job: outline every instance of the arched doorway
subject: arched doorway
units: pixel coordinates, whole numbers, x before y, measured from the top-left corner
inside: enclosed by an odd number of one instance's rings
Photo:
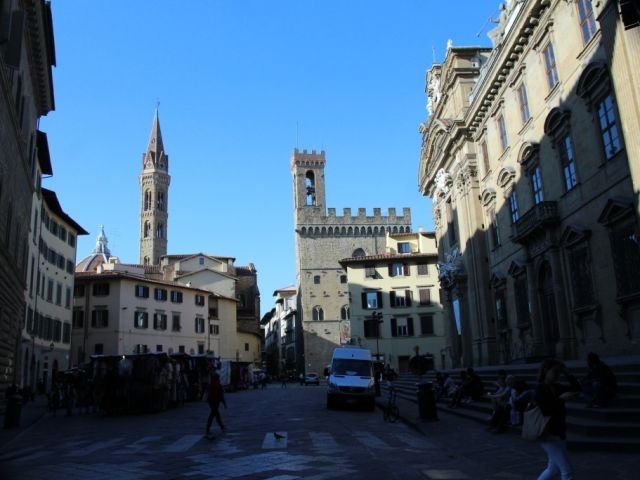
[[[540,311],[542,325],[544,349],[546,354],[555,355],[555,345],[559,338],[558,320],[553,282],[553,275],[551,267],[546,260],[541,266],[539,272],[539,287]]]

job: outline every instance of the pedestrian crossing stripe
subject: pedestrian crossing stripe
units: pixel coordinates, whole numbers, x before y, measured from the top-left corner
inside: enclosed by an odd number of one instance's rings
[[[236,454],[250,450],[244,437],[237,434],[225,434],[212,442],[201,442],[203,434],[186,434],[179,437],[148,435],[127,443],[125,439],[120,437],[94,442],[87,440],[79,442],[70,439],[66,442],[61,442],[47,449],[32,447],[17,450],[0,455],[0,462],[21,463],[47,455],[61,455],[65,457],[85,457],[98,452],[121,456],[147,454],[154,454],[158,452],[171,453],[185,453],[200,444],[215,454]],[[353,439],[371,450],[418,449],[426,449],[434,447],[428,440],[410,433],[387,432],[382,434],[383,437],[367,431],[355,431],[350,434]],[[314,450],[319,454],[331,455],[343,450],[346,439],[342,436],[339,443],[331,432],[311,431],[309,432],[295,432],[296,440],[301,440],[301,434],[310,441]],[[287,449],[289,445],[289,433],[284,431],[269,431],[262,436],[261,449],[279,451]],[[72,444],[74,448],[64,448]]]

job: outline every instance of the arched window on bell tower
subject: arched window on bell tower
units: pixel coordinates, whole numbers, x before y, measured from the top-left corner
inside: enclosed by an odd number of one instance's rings
[[[306,196],[306,206],[313,206],[317,205],[316,200],[316,191],[315,176],[313,171],[307,171],[305,178]]]
[[[152,197],[151,191],[150,190],[146,190],[144,194],[144,211],[147,211],[151,209]]]
[[[164,211],[165,200],[164,196],[164,192],[160,191],[157,192],[157,197],[156,206],[159,211]]]
[[[156,238],[160,239],[164,238],[164,227],[162,223],[160,223],[157,225],[156,232]]]
[[[143,238],[149,238],[150,234],[150,230],[151,228],[150,223],[149,221],[145,221],[144,226]]]
[[[144,265],[149,265],[150,263],[150,258],[147,256],[145,256],[143,262]]]

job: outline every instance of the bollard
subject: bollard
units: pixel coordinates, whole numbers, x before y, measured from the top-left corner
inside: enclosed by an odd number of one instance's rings
[[[437,410],[432,382],[422,382],[415,385],[418,387],[417,394],[420,418],[423,420],[431,420],[433,421],[438,420]]]

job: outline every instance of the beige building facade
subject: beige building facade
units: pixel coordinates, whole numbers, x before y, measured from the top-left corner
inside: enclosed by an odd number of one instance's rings
[[[365,208],[359,208],[355,216],[349,208],[345,208],[342,215],[336,215],[336,208],[326,208],[326,194],[325,173],[326,157],[324,151],[299,151],[295,148],[290,163],[293,183],[296,256],[296,284],[298,299],[297,311],[303,326],[304,359],[299,362],[304,364],[306,371],[321,373],[330,361],[335,347],[347,342],[350,337],[348,312],[349,303],[346,273],[339,263],[340,259],[360,255],[374,255],[385,251],[385,232],[402,233],[411,232],[411,214],[408,208],[403,209],[402,215],[397,215],[395,209],[390,208],[387,215],[382,215],[380,208],[373,208],[373,215],[368,215]]]
[[[447,357],[444,315],[440,301],[437,264],[438,254],[434,232],[386,234],[386,252],[381,254],[342,259],[340,263],[347,273],[350,302],[350,343],[370,349],[376,359],[400,372],[409,372],[411,358],[418,355],[427,357],[430,368],[442,368],[448,366],[445,361]]]
[[[624,30],[616,2],[580,0],[527,0],[508,2],[495,29],[489,32],[494,48],[449,47],[444,63],[433,65],[427,75],[428,119],[420,128],[423,138],[419,172],[420,191],[432,198],[440,260],[440,282],[447,319],[451,364],[457,366],[530,361],[546,356],[582,359],[590,350],[606,355],[637,354],[640,337],[640,255],[637,207],[638,186],[632,174],[640,162],[636,136],[624,134],[638,123],[638,83],[622,72],[631,70],[640,55],[637,41],[638,29]]]

